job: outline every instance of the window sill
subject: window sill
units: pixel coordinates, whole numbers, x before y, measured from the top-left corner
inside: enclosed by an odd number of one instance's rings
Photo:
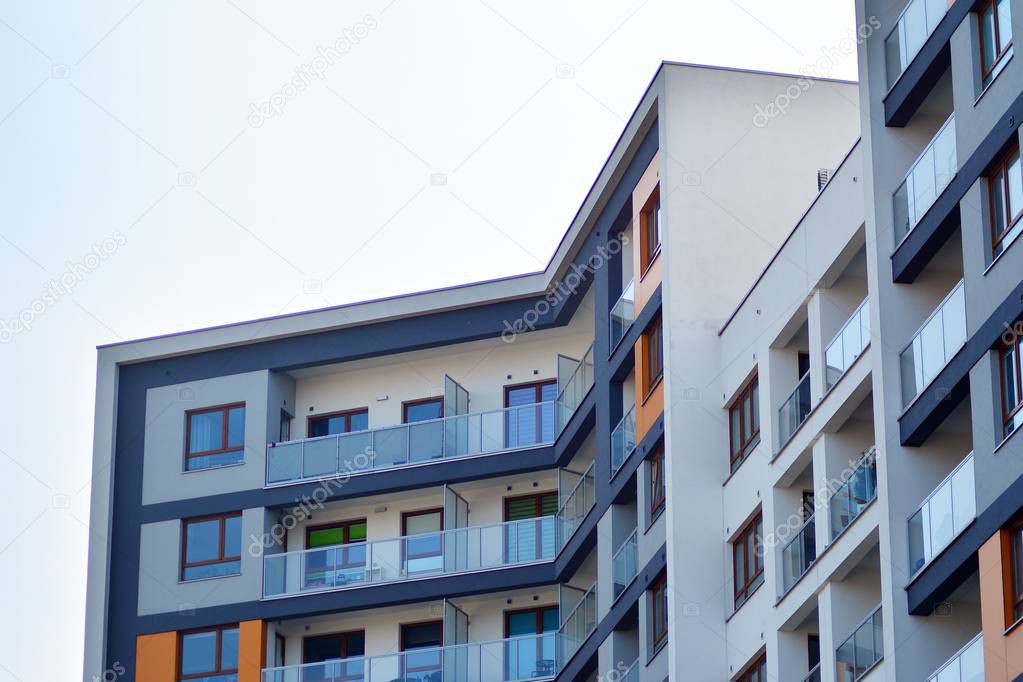
[[[649,259],[646,265],[642,270],[639,278],[639,282],[642,282],[649,273],[658,260],[661,254],[662,244],[658,244],[656,249]]]
[[[1023,431],[1023,428],[1017,426],[1013,431],[1003,438],[995,447],[993,451],[993,454],[997,455],[1002,448],[1011,440],[1012,440],[1014,436]]]
[[[246,461],[242,461],[228,464],[217,465],[208,467],[192,469],[185,469],[180,473],[189,474],[208,472],[214,470],[226,469],[245,465]]]
[[[651,516],[644,530],[644,535],[647,535],[649,532],[657,522],[664,514],[666,507],[666,503],[662,503],[656,513]]]
[[[746,598],[741,604],[733,608],[730,614],[726,615],[725,622],[726,624],[746,605],[751,602],[755,595],[757,595],[766,583],[766,575],[765,578]]]
[[[993,67],[993,75],[988,83],[982,86],[982,89],[975,99],[974,104],[975,108],[984,96],[993,86],[998,80],[998,78],[1011,61],[1014,55],[1014,46],[1010,45]]]
[[[1007,636],[1019,627],[1023,621],[1023,616],[1014,622],[1003,631],[1003,636]]]
[[[1000,252],[993,257],[991,261],[985,269],[982,275],[986,277],[988,274],[1011,248],[1013,244],[1020,240],[1020,237],[1023,236],[1023,232],[1022,232],[1009,239],[1006,245],[1004,238],[1002,243],[1005,244]],[[1017,217],[1017,219],[1007,232],[1016,229],[1021,223],[1021,219]]]
[[[655,645],[651,649],[645,665],[649,667],[659,653],[667,646],[668,636],[666,633],[662,640]]]
[[[180,585],[185,585],[206,582],[228,578],[240,577],[243,573],[239,572],[231,573],[215,576],[191,579],[185,579],[179,578],[177,582]]]
[[[660,386],[663,381],[663,371],[656,379],[647,391],[645,395],[641,401],[641,406],[645,406],[656,390]]]

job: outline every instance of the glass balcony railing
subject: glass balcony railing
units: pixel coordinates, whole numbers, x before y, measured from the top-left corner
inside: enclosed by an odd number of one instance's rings
[[[585,517],[593,507],[595,503],[595,461],[585,471],[566,496],[559,508],[556,518],[558,519],[560,537],[564,543],[572,537]]]
[[[940,372],[965,343],[967,334],[965,295],[963,282],[961,280],[929,317],[899,356],[904,406],[908,406],[916,397]]]
[[[804,678],[802,678],[801,682],[821,682],[821,678],[820,663],[814,666]]]
[[[911,574],[915,574],[952,542],[976,517],[976,492],[974,480],[974,458],[971,452],[934,490],[908,521],[910,564]]]
[[[366,542],[264,555],[263,596],[268,598],[394,582],[419,578],[499,568],[553,560],[561,548],[560,523],[555,515],[485,526],[448,529],[444,531]]]
[[[565,427],[592,387],[594,382],[594,348],[592,343],[584,354],[578,365],[570,378],[566,381],[555,402],[557,413],[557,429],[559,433]]]
[[[979,633],[947,662],[927,678],[927,682],[985,682],[984,666],[983,635]]]
[[[612,588],[613,598],[617,599],[620,595],[632,582],[638,573],[637,538],[637,530],[634,530],[630,536],[625,540],[613,556],[613,583]]]
[[[836,653],[838,682],[855,682],[861,678],[883,658],[883,633],[882,612],[880,604],[873,613],[869,616],[854,630],[853,634],[838,647]]]
[[[782,562],[783,566],[782,579],[782,595],[786,594],[809,569],[816,559],[815,514],[811,514],[793,538],[782,548]]]
[[[610,311],[610,336],[609,345],[610,353],[614,351],[632,325],[635,319],[634,306],[634,281],[630,280],[623,290],[621,295]]]
[[[955,118],[953,114],[945,123],[912,166],[903,182],[893,194],[893,215],[895,240],[897,244],[908,235],[933,204],[958,171]]]
[[[865,299],[827,346],[825,350],[825,374],[826,390],[831,390],[860,355],[870,342],[870,316],[869,299]]]
[[[348,433],[270,444],[267,448],[267,486],[328,478],[444,459],[519,450],[553,443],[558,434],[555,401],[548,401],[486,412],[466,414]]]
[[[558,633],[563,655],[562,662],[568,662],[597,626],[597,583],[595,583],[583,594],[579,601],[564,619]]]
[[[611,433],[611,476],[614,477],[636,445],[635,424],[635,405],[632,405]]]
[[[621,676],[621,682],[639,682],[640,677],[639,672],[640,672],[639,659],[637,658]],[[604,679],[611,679],[610,676],[605,676]]]
[[[876,451],[872,449],[863,457],[849,476],[834,493],[829,501],[832,540],[838,537],[862,512],[876,497],[877,492],[876,477]]]
[[[895,27],[885,40],[886,70],[888,88],[892,87],[908,66],[946,13],[953,0],[910,0],[900,17]]]
[[[810,373],[806,372],[800,380],[793,392],[779,408],[779,426],[780,446],[784,447],[809,415],[811,411],[811,398]]]
[[[263,669],[261,682],[414,682],[438,682],[442,680],[462,680],[476,682],[523,682],[553,679],[564,662],[560,634],[551,632],[505,639],[408,650],[400,653],[332,660],[324,662]]]

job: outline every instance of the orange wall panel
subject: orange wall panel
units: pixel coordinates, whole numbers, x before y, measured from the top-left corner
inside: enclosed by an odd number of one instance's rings
[[[633,270],[635,277],[634,309],[638,314],[661,282],[661,255],[656,256],[644,272],[642,260],[645,249],[645,237],[643,233],[641,213],[659,186],[659,151],[653,158],[634,189],[632,196],[633,216],[632,220],[633,230]]]
[[[261,672],[266,663],[266,650],[267,630],[265,622],[258,620],[241,622],[239,626],[239,671],[238,678],[239,682],[260,682]]]
[[[1010,578],[1009,535],[1004,529],[992,536],[978,551],[981,606],[981,617],[984,646],[985,681],[990,682],[1009,682],[1023,673],[1023,628],[1017,627],[1006,635],[1005,630],[1010,625],[1006,605],[1006,595],[1012,591],[1007,582]]]
[[[635,359],[635,403],[636,407],[635,416],[636,442],[640,441],[664,409],[663,387],[664,383],[663,376],[650,391],[646,384],[645,369],[647,364],[646,355],[648,351],[645,335],[641,337],[634,347]]]
[[[178,632],[165,632],[155,634],[138,636],[136,644],[136,682],[176,682],[178,661]]]

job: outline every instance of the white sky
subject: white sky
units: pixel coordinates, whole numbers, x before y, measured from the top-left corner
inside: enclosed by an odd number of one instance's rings
[[[14,434],[0,442],[0,488],[9,518],[0,527],[0,598],[9,617],[0,619],[0,682],[80,679],[96,345],[110,342],[537,270],[545,265],[661,59],[802,73],[855,28],[852,0],[586,0],[304,0],[106,0],[99,2],[0,0],[0,150],[0,374],[5,384],[0,403]],[[363,35],[340,59],[259,126],[250,125],[252,105],[265,102],[348,30]],[[830,72],[815,75],[855,79],[855,54]],[[62,275],[74,282],[70,291],[44,293]]]

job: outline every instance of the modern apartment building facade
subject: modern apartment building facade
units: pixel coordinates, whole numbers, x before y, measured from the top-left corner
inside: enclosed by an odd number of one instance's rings
[[[955,2],[916,43],[916,9],[858,0],[857,19],[875,29],[860,44],[860,84],[669,63],[660,67],[544,272],[104,347],[99,352],[85,680],[113,670],[143,682],[297,682],[309,680],[848,680],[1013,679],[1023,671],[1023,651],[1013,635],[1023,466],[1011,430],[1019,420],[1019,335],[1010,334],[1023,313],[1023,268],[1011,248],[1021,181],[1015,131],[1022,83],[1009,46],[982,57],[984,9]],[[1011,45],[1011,17],[1023,15],[997,6],[993,45]]]

